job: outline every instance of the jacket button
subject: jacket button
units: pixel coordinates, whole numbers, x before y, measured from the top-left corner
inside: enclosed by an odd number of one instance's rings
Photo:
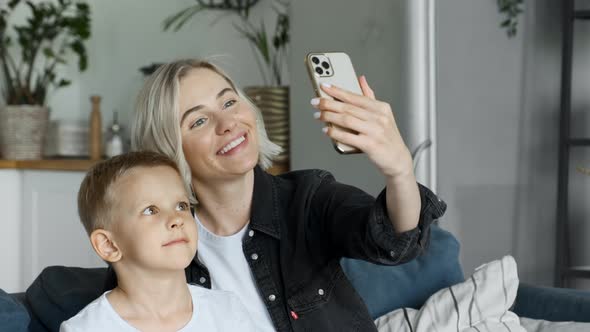
[[[251,256],[252,261],[253,260],[257,260],[258,259],[258,255],[255,253],[254,252]]]
[[[254,231],[252,230],[251,229],[248,233],[249,237],[253,237],[254,235]]]
[[[206,278],[205,277],[201,277],[199,280],[200,283],[203,284],[206,282]]]
[[[276,296],[274,294],[270,294],[272,295],[269,295],[268,299],[270,300],[268,301],[274,302],[276,300]]]
[[[319,289],[318,292],[319,295],[322,296],[325,294],[324,290],[323,289]]]

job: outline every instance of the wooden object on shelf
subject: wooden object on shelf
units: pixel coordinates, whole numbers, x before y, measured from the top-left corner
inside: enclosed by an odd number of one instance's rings
[[[90,160],[97,160],[101,159],[102,155],[102,129],[100,107],[101,96],[95,95],[90,98],[92,105],[92,109],[90,119],[89,144]]]

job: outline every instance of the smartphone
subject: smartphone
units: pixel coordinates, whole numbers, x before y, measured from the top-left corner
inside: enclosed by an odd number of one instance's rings
[[[323,83],[328,83],[343,89],[359,94],[363,94],[350,58],[345,52],[314,52],[306,54],[305,63],[315,94],[318,97],[334,99],[324,92],[319,86]],[[359,149],[342,143],[332,139],[335,150],[342,154],[362,153]],[[346,130],[355,134],[357,133],[351,130]],[[327,126],[336,126],[328,123]]]

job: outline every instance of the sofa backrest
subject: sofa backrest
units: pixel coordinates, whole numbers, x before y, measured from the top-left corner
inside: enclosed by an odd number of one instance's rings
[[[30,319],[28,312],[21,302],[20,302],[12,295],[10,295],[0,289],[0,331],[6,331],[23,332],[27,331]]]
[[[371,315],[374,319],[384,314],[403,307],[420,308],[431,295],[441,289],[455,284],[464,281],[464,276],[459,260],[459,244],[453,235],[436,225],[432,225],[430,243],[426,251],[416,259],[405,264],[394,266],[383,266],[353,259],[342,259],[341,264],[351,282],[366,304]]]

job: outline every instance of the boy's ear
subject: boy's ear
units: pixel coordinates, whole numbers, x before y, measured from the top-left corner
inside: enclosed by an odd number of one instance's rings
[[[112,234],[108,231],[103,229],[96,229],[91,233],[90,238],[91,244],[95,251],[103,260],[107,262],[112,263],[119,261],[122,257],[122,253],[114,241]]]

